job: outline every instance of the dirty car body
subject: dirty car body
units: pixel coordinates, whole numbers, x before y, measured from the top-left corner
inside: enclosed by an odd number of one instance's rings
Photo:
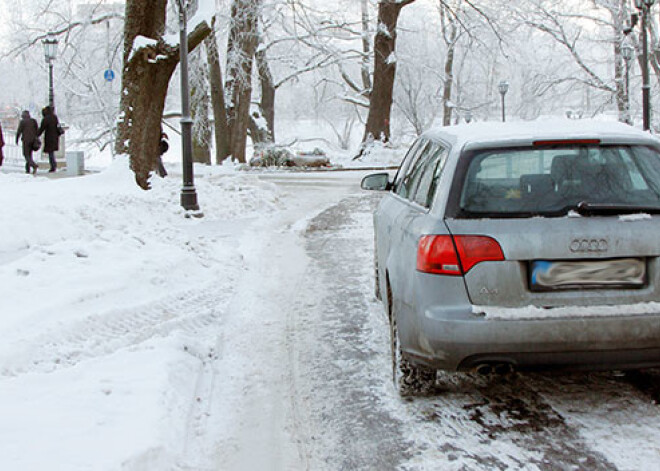
[[[555,121],[517,125],[472,124],[431,131],[421,136],[410,149],[393,181],[376,176],[366,177],[363,188],[387,190],[374,216],[377,292],[395,322],[401,355],[412,364],[436,370],[472,370],[483,367],[598,369],[622,369],[660,366],[660,145],[654,137],[618,123]]]

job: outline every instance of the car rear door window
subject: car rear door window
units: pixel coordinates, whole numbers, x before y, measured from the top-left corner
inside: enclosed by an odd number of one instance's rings
[[[438,146],[434,142],[429,142],[425,147],[416,161],[410,172],[408,182],[409,189],[408,190],[408,199],[414,202],[414,197],[421,181],[428,167],[429,159]]]
[[[438,182],[448,154],[447,149],[439,144],[433,144],[429,149],[424,164],[421,177],[417,186],[412,200],[421,206],[428,208],[430,206],[436,190]]]
[[[412,194],[413,186],[415,183],[415,178],[420,168],[420,163],[425,155],[430,144],[428,141],[421,141],[419,147],[415,151],[406,167],[402,178],[395,190],[396,193],[403,198],[409,199]]]
[[[393,191],[398,194],[399,192],[399,188],[409,166],[418,154],[420,149],[423,148],[427,140],[419,139],[413,143],[403,160],[395,177],[393,187]]]

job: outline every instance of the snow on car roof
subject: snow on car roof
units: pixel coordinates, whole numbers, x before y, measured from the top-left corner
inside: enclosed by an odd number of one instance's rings
[[[436,128],[425,133],[425,137],[440,139],[452,144],[462,147],[466,145],[475,144],[480,147],[484,144],[515,144],[522,145],[539,140],[572,139],[599,139],[605,142],[610,142],[619,140],[637,142],[642,141],[658,143],[657,139],[650,134],[625,124],[612,121],[553,119],[513,122],[508,123],[494,122],[483,122]]]

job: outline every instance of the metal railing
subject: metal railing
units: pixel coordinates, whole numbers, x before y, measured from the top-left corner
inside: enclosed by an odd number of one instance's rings
[[[5,144],[3,148],[4,160],[2,168],[14,170],[19,169],[24,170],[25,165],[25,161],[22,150],[22,142],[20,141],[16,145],[16,130],[8,129],[3,128],[3,136]],[[36,163],[47,162],[49,158],[40,150],[33,153],[33,158]],[[58,163],[62,165],[65,159],[58,159]],[[41,139],[43,143],[43,135]]]
[[[3,167],[10,168],[24,168],[25,164],[25,160],[22,153],[22,146],[20,142],[17,146],[15,142],[16,136],[16,132],[13,130],[7,130],[3,128],[3,137],[5,144],[3,148],[3,152],[4,158]]]

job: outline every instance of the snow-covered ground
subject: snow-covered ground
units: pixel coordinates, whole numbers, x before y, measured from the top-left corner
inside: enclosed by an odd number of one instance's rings
[[[126,165],[118,161],[106,172],[81,178],[54,180],[17,174],[0,174],[0,215],[0,331],[3,340],[0,346],[0,469],[137,469],[165,469],[180,455],[198,376],[217,341],[218,308],[233,294],[232,285],[245,265],[236,245],[237,235],[256,221],[282,209],[279,189],[249,174],[207,176],[197,182],[205,219],[186,219],[178,204],[180,185],[177,179],[155,180],[153,192],[138,190]]]

